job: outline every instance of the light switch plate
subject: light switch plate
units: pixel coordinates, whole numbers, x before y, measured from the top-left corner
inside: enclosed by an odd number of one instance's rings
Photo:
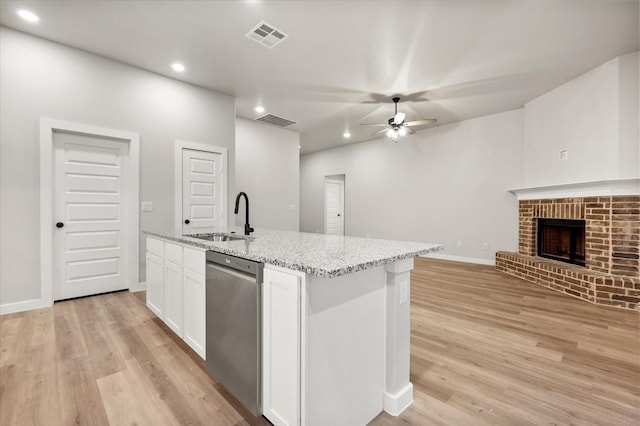
[[[153,208],[152,202],[148,201],[142,201],[141,206],[141,210],[144,212],[150,212],[154,209]]]

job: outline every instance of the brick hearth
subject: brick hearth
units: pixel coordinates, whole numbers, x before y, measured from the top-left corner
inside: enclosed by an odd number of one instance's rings
[[[496,266],[498,270],[593,303],[640,310],[640,196],[609,196],[603,197],[568,198],[532,200],[521,200],[519,204],[519,253],[507,252],[497,252],[496,257]],[[576,219],[585,219],[585,267],[565,263],[536,257],[537,218]]]

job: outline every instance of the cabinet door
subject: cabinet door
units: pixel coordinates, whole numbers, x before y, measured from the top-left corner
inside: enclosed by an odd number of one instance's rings
[[[300,424],[300,277],[295,275],[265,267],[264,271],[263,294],[263,415],[276,426],[285,425],[291,426]]]
[[[164,321],[178,336],[182,337],[183,319],[183,306],[184,302],[183,297],[183,269],[181,265],[178,265],[165,259],[164,266],[165,292],[165,300]]]
[[[146,255],[146,284],[147,288],[146,293],[146,303],[148,308],[155,313],[158,317],[163,318],[164,304],[164,261],[160,256],[147,252]]]
[[[206,318],[205,311],[206,307],[205,290],[205,276],[184,268],[183,272],[184,292],[184,339],[189,346],[205,360],[205,330]]]

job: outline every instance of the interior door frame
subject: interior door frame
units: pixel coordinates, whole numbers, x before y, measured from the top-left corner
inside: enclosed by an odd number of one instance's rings
[[[41,300],[48,306],[53,305],[53,235],[52,231],[53,221],[53,181],[54,165],[53,152],[54,140],[53,135],[55,131],[78,134],[83,134],[116,139],[129,144],[127,171],[129,179],[128,206],[127,213],[129,234],[127,240],[129,247],[128,255],[130,259],[126,273],[126,277],[130,291],[137,291],[142,289],[139,279],[139,167],[140,149],[138,133],[106,128],[66,121],[44,118],[40,118],[40,246],[41,268]]]
[[[342,236],[346,235],[345,210],[345,181],[343,180],[336,179],[326,176],[324,182],[323,188],[324,192],[324,207],[323,211],[324,231],[325,235],[327,232],[327,183],[335,183],[339,184],[340,188],[340,192],[341,216],[343,224],[343,229]]]
[[[221,196],[222,202],[221,210],[223,215],[223,225],[228,227],[227,200],[227,148],[197,142],[175,139],[174,162],[174,206],[174,231],[180,235],[182,231],[183,186],[182,188],[183,169],[182,154],[183,149],[188,149],[212,153],[221,155],[222,160],[221,183],[222,192]]]

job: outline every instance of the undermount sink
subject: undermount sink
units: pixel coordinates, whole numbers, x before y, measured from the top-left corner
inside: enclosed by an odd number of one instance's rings
[[[194,234],[184,235],[191,238],[195,238],[210,241],[228,241],[245,240],[245,237],[241,236],[235,236],[223,234],[217,234],[213,233],[211,234]]]

